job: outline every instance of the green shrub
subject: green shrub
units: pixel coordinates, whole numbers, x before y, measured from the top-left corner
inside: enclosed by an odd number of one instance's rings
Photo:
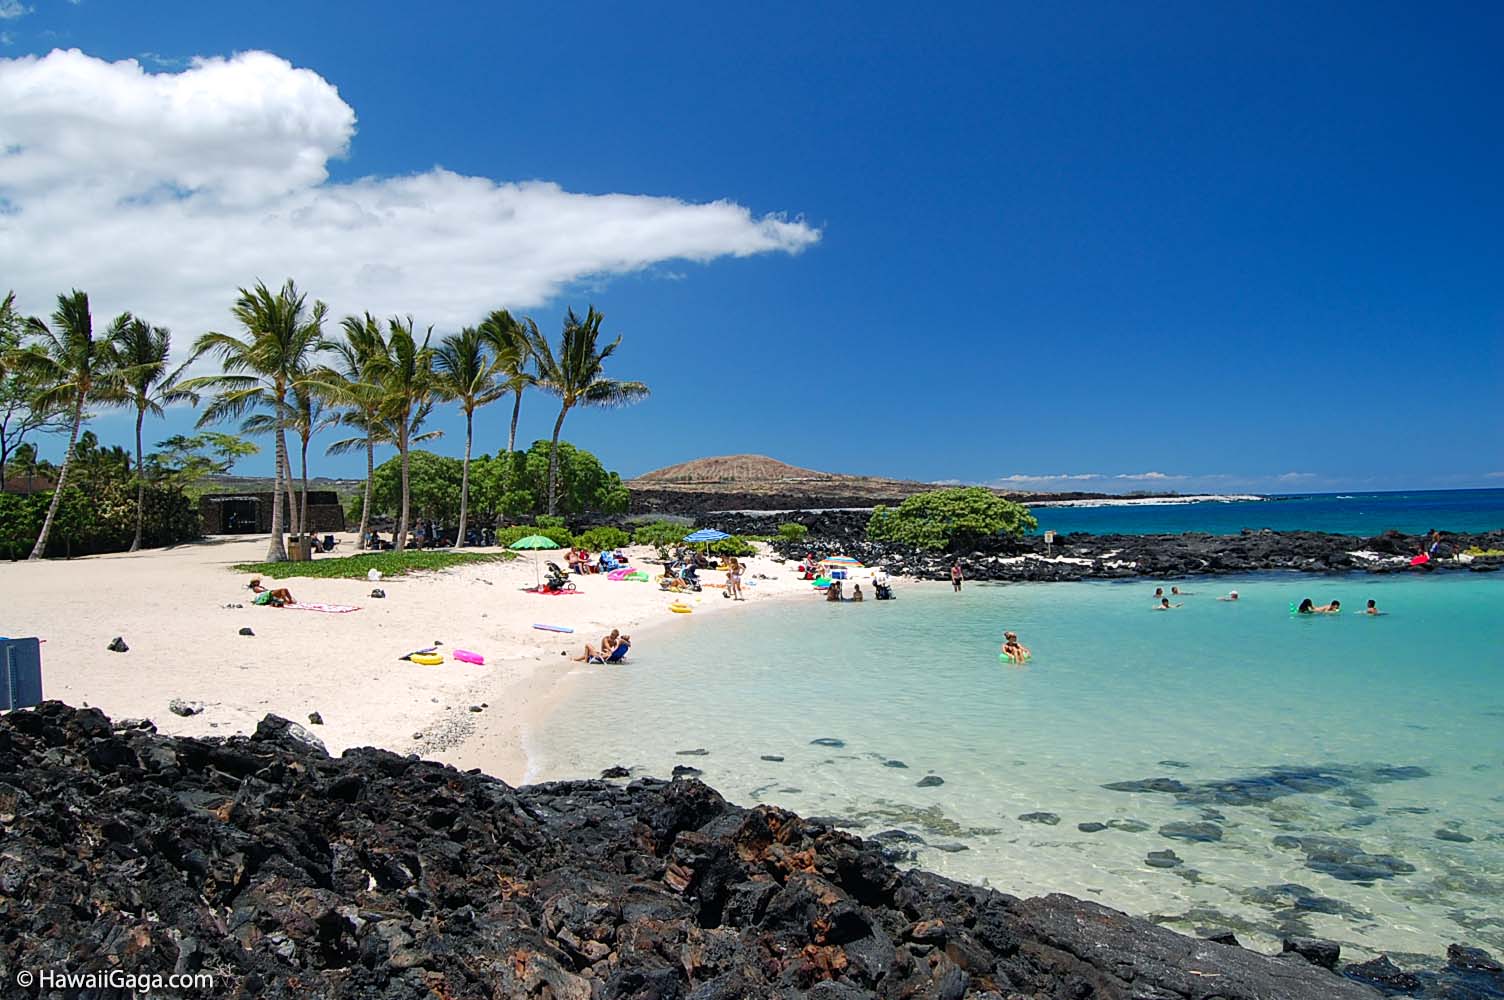
[[[50,535],[46,555],[66,557],[127,550],[135,533],[137,494],[132,480],[98,479],[85,488],[69,484],[65,489]],[[148,548],[165,546],[202,537],[198,511],[180,488],[148,483],[144,497],[143,545]],[[19,559],[27,557],[39,533],[53,494],[49,491],[28,495],[0,494],[0,558]]]
[[[561,527],[550,525],[527,524],[504,527],[497,530],[497,545],[508,547],[523,538],[533,535],[540,535],[551,539],[562,548],[569,548],[574,546],[574,538],[568,530]]]
[[[905,499],[897,508],[877,507],[869,521],[867,532],[870,540],[900,543],[933,550],[968,547],[1001,534],[1019,536],[1037,527],[1037,522],[1024,506],[999,496],[982,487],[963,487],[920,493]]]
[[[756,548],[742,537],[734,535],[728,538],[709,543],[710,554],[722,556],[749,557],[756,554]]]
[[[594,552],[612,550],[628,545],[631,541],[631,536],[624,530],[609,526],[600,526],[588,530],[576,536],[574,540],[576,546]]]
[[[808,528],[804,524],[790,522],[778,525],[778,538],[791,543],[801,543],[808,535]]]
[[[373,567],[387,577],[403,576],[413,572],[437,571],[464,565],[506,561],[517,558],[516,553],[474,553],[438,550],[412,550],[400,552],[387,552],[360,554],[347,557],[326,557],[304,562],[250,563],[238,564],[233,568],[237,573],[280,579],[299,577],[364,579]]]
[[[693,529],[682,524],[665,521],[658,521],[640,526],[633,531],[632,540],[635,544],[655,546],[673,546],[679,544]]]

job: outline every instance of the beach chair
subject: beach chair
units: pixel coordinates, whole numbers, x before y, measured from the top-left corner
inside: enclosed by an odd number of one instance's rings
[[[592,657],[589,662],[596,664],[618,664],[623,662],[626,655],[630,648],[630,642],[622,641],[613,649],[609,657],[603,659],[600,657]]]

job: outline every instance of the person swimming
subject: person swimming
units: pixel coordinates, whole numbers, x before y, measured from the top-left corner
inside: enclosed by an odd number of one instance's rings
[[[1385,614],[1378,609],[1375,600],[1369,599],[1366,604],[1365,610],[1361,613],[1371,616],[1376,616]]]
[[[1173,608],[1179,608],[1183,606],[1181,603],[1171,604],[1168,597],[1162,597],[1159,605],[1155,606],[1152,610],[1169,610]]]
[[[1219,601],[1228,602],[1234,602],[1238,600],[1239,596],[1237,590],[1231,590],[1227,596],[1217,598]]]
[[[1313,607],[1312,610],[1316,613],[1329,614],[1340,613],[1341,607],[1340,601],[1334,600],[1326,605]]]
[[[1159,601],[1165,597],[1163,587],[1156,587],[1154,594],[1154,600]]]

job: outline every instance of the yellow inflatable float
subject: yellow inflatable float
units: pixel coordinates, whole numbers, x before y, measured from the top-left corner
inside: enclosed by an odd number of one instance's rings
[[[686,604],[680,601],[676,601],[667,607],[672,613],[685,614],[692,613],[692,608]]]
[[[411,662],[422,665],[438,665],[444,663],[445,659],[443,655],[435,653],[414,653],[409,658]]]

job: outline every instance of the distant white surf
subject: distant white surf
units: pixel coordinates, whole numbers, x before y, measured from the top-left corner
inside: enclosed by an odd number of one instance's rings
[[[1049,501],[1029,501],[1028,507],[1090,507],[1178,505],[1209,502],[1227,503],[1265,501],[1267,497],[1255,495],[1189,495],[1169,497],[1135,497],[1080,499]]]

